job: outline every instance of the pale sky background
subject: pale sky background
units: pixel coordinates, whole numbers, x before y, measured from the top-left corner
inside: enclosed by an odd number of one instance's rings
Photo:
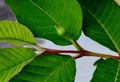
[[[76,66],[77,64],[76,68],[77,66],[77,72],[75,82],[90,82],[91,79],[94,71],[95,69],[95,67],[93,65],[95,61],[99,59],[98,57],[83,57],[81,58],[76,60]],[[96,52],[110,54],[115,54],[113,55],[117,54],[113,52],[107,48],[104,47],[100,45],[96,42],[91,40],[91,39],[87,37],[83,34],[82,35],[78,41],[84,49]],[[67,46],[65,47],[61,46],[57,46],[51,42],[46,40],[40,39],[39,42],[40,40],[40,45],[48,48],[59,49],[72,50],[76,49],[72,46]],[[13,16],[8,10],[6,7],[3,7],[3,3],[2,1],[4,0],[0,0],[0,20],[7,19],[8,19],[14,20],[16,18],[13,18]],[[5,47],[7,46],[2,43],[0,43],[0,47],[6,46]],[[10,45],[9,46],[10,48]]]

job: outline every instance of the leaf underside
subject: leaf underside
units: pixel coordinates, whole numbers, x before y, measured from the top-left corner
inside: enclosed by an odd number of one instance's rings
[[[96,67],[97,67],[92,79],[90,82],[120,82],[120,62],[116,60],[112,59],[107,59],[103,60],[105,59],[101,59],[99,60],[95,63]]]
[[[12,9],[16,16],[19,22],[29,27],[30,29],[36,37],[44,38],[52,41],[57,44],[62,45],[66,45],[71,44],[70,41],[72,39],[77,40],[79,37],[81,33],[82,17],[82,12],[79,3],[75,0],[41,0],[6,0],[7,5]]]
[[[11,80],[9,81],[12,82],[72,82],[74,81],[75,73],[75,62],[73,58],[69,56],[61,55],[54,55],[50,54],[47,54],[43,55],[37,58],[25,67],[23,69],[20,73]]]
[[[117,51],[119,52],[120,48],[120,31],[119,33],[120,29],[120,7],[116,4],[114,0],[78,0],[82,6],[83,11],[84,15],[84,27],[83,29],[85,34],[92,39],[107,47],[112,50]]]
[[[31,31],[25,26],[21,24],[14,22],[6,20],[7,21],[0,21],[0,41],[6,41],[10,42],[14,44],[18,44],[18,45],[23,43],[36,44],[36,42]]]
[[[4,49],[0,49],[0,82],[7,82],[15,75],[20,72],[22,68],[32,60],[35,55],[36,54],[32,51],[27,49],[21,48],[6,48]]]

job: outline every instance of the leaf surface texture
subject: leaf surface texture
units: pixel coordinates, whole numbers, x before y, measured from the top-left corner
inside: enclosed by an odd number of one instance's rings
[[[37,58],[32,62],[25,67],[18,75],[13,78],[10,82],[73,82],[74,80],[76,68],[75,70],[75,62],[73,58],[69,56],[67,56],[63,55],[65,56],[58,55],[47,54],[43,55]]]
[[[32,51],[27,49],[21,48],[12,48],[14,49],[10,48],[6,48],[4,49],[0,49],[0,82],[7,82],[15,75],[20,72],[23,67],[31,61],[32,61],[33,57],[34,59],[35,53]]]
[[[7,5],[12,9],[16,16],[19,22],[25,25],[30,28],[30,29],[36,37],[44,38],[52,41],[57,44],[62,45],[66,45],[71,44],[71,39],[73,40],[77,40],[79,37],[81,33],[82,19],[82,12],[79,3],[75,0],[41,0],[6,0]]]
[[[36,44],[36,42],[31,31],[25,26],[21,24],[11,21],[7,21],[9,20],[5,21],[0,21],[0,41],[7,41],[11,42],[15,44],[16,43],[23,43]]]
[[[85,34],[92,39],[107,47],[112,50],[117,51],[119,52],[120,48],[120,37],[119,39],[120,35],[120,8],[115,2],[114,0],[94,0],[96,1],[90,0],[78,0],[82,6],[83,11],[84,15],[84,27],[83,29]]]
[[[96,69],[93,76],[92,80],[89,82],[120,82],[120,62],[116,60],[112,59],[107,59],[103,60],[105,59],[101,59],[99,60],[95,63],[96,67]]]

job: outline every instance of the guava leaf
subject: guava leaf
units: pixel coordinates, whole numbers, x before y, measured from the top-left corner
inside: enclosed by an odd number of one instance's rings
[[[0,82],[7,82],[15,75],[20,72],[25,65],[31,62],[29,61],[32,61],[33,57],[34,59],[35,53],[34,52],[28,49],[20,48],[6,48],[4,49],[0,49]]]
[[[77,40],[79,37],[81,33],[82,17],[82,12],[79,3],[75,0],[6,0],[6,4],[12,9],[16,16],[19,22],[25,25],[30,28],[31,31],[33,32],[34,36],[47,39],[52,41],[57,44],[62,45],[66,45],[71,44],[71,39],[73,40]]]
[[[112,59],[107,59],[103,60],[105,59],[101,59],[99,60],[95,63],[96,67],[96,69],[93,76],[92,80],[89,82],[120,82],[120,62],[116,60]]]
[[[15,44],[15,43],[18,44],[27,43],[32,44],[36,44],[36,42],[31,31],[25,26],[24,25],[11,21],[7,20],[5,21],[0,21],[0,41],[8,41]]]
[[[44,55],[43,55],[37,58],[29,64],[23,68],[23,69],[20,73],[10,80],[10,82],[72,82],[74,81],[76,69],[75,68],[75,62],[73,58],[69,56],[61,55],[54,55],[50,54],[46,54]]]
[[[120,50],[120,31],[119,33],[120,29],[120,8],[116,3],[114,0],[78,0],[82,6],[84,18],[84,25],[83,29],[85,34],[92,39],[107,47],[112,50],[119,52]]]

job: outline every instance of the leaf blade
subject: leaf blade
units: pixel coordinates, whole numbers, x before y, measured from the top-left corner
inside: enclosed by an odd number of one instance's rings
[[[5,21],[1,21],[0,24],[0,41],[5,41],[6,40],[13,43],[16,43],[17,41],[23,43],[36,44],[36,42],[32,34],[32,32],[30,32],[30,30],[25,26],[21,24],[7,20]]]
[[[35,54],[33,51],[27,49],[21,48],[6,48],[4,49],[0,49],[0,82],[7,82],[15,75],[20,72],[23,67],[27,64],[34,58]],[[24,56],[25,53],[26,56]]]
[[[54,82],[52,81],[59,82],[73,82],[75,75],[75,63],[73,59],[74,58],[72,58],[69,56],[62,56],[54,55],[46,54],[44,55],[39,57],[32,62],[24,68],[22,72],[21,72],[11,80],[11,82],[15,82],[20,80],[20,81],[24,82],[24,81],[28,82],[26,81],[31,81],[46,82]],[[24,78],[23,76],[24,74]]]
[[[120,67],[120,62],[116,60],[112,59],[107,59],[103,60],[105,59],[101,59],[99,60],[94,64],[97,66],[92,79],[91,82],[97,82],[95,81],[100,82],[120,82],[120,78],[119,80],[120,74],[120,69],[119,71]]]
[[[84,17],[84,27],[83,29],[85,34],[92,39],[107,47],[112,50],[119,52],[119,50],[120,46],[118,45],[120,42],[118,38],[119,36],[119,26],[120,26],[119,22],[120,18],[119,20],[120,14],[119,16],[120,10],[119,6],[117,6],[117,4],[112,0],[109,1],[105,0],[100,0],[96,1],[93,3],[92,4],[92,0],[88,1],[78,0],[83,7],[83,11],[85,16]]]
[[[6,2],[13,10],[17,17],[18,21],[27,26],[28,26],[36,37],[44,38],[52,41],[57,44],[62,45],[66,45],[70,44],[69,37],[71,39],[77,40],[79,37],[81,33],[82,17],[82,12],[80,7],[76,0],[69,0],[71,1],[63,0],[65,1],[58,0],[60,1],[56,0],[52,1],[53,2],[46,0],[26,0],[25,2],[23,5],[22,1],[14,0],[6,0]],[[35,15],[30,14],[31,12],[32,11],[33,11]],[[27,4],[26,7],[24,4]],[[53,37],[48,37],[48,36],[52,36]],[[77,10],[79,12],[76,12]],[[22,11],[17,11],[20,10]],[[75,9],[76,11],[74,11]],[[24,15],[24,19],[23,17]],[[26,13],[23,13],[24,12]]]

